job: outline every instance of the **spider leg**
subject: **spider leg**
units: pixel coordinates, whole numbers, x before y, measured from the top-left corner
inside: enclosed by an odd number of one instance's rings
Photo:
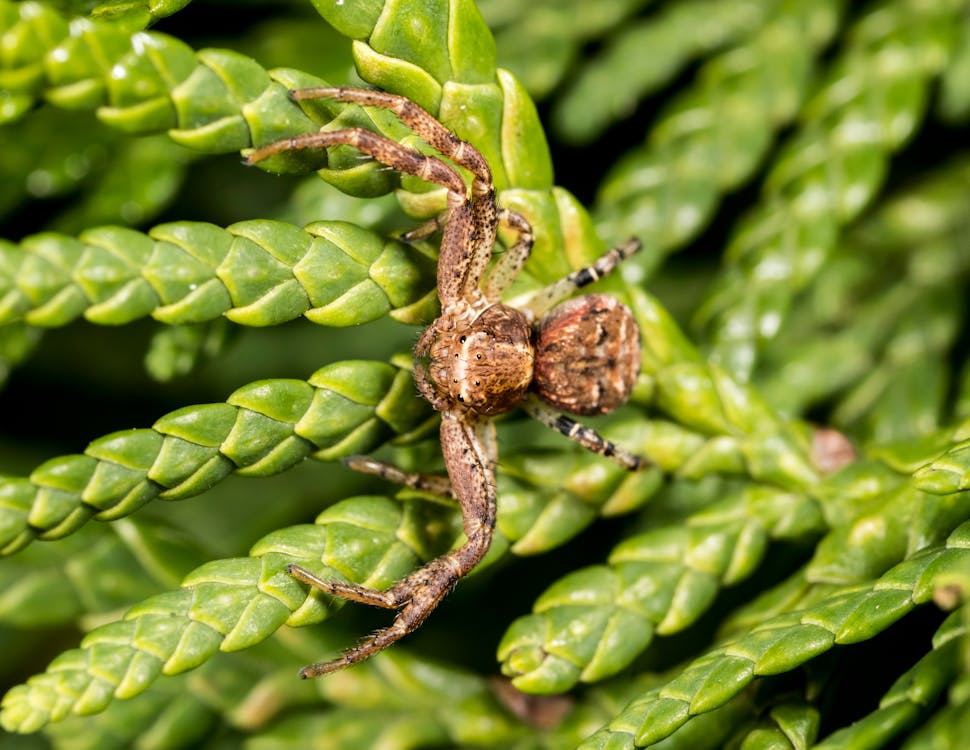
[[[503,258],[518,260],[509,271],[509,282],[497,290],[499,295],[525,263],[530,253],[534,240],[534,236],[532,228],[528,221],[519,213],[505,209],[498,209],[498,221],[519,232],[515,242],[507,251]],[[445,227],[449,220],[449,211],[443,211],[414,228],[400,235],[399,239],[404,242],[412,242],[426,238]],[[495,270],[490,275],[490,285],[495,275]]]
[[[404,242],[412,242],[427,238],[446,226],[449,216],[449,211],[444,211],[419,225],[413,229],[406,232],[400,235],[399,239]]]
[[[624,450],[602,436],[598,432],[547,406],[535,394],[530,394],[522,404],[522,408],[533,418],[587,449],[598,454],[611,459],[630,471],[635,471],[652,464],[648,459]]]
[[[480,307],[485,299],[479,285],[490,260],[499,213],[495,203],[495,191],[488,162],[474,146],[458,137],[429,113],[414,102],[404,97],[380,91],[342,87],[316,87],[291,91],[293,100],[326,98],[389,110],[414,132],[445,157],[473,174],[469,198],[463,182],[458,190],[456,185],[425,177],[414,170],[374,156],[388,165],[446,187],[450,190],[447,223],[440,222],[444,229],[439,260],[438,294],[444,307],[467,300],[473,307]],[[430,228],[426,225],[417,229],[418,234],[411,237],[421,237]]]
[[[360,603],[390,609],[396,608],[399,604],[393,597],[390,589],[383,591],[374,590],[357,584],[349,583],[333,579],[322,579],[307,569],[295,564],[286,565],[286,570],[291,576],[328,594]]]
[[[490,273],[484,289],[485,296],[490,302],[499,300],[501,296],[522,269],[531,252],[534,241],[534,234],[530,223],[519,213],[506,209],[498,209],[498,220],[518,233],[516,240],[506,251],[498,261]]]
[[[478,182],[491,186],[491,170],[485,158],[470,144],[460,139],[419,105],[407,98],[382,91],[344,87],[312,87],[291,91],[291,97],[295,100],[327,98],[390,110],[405,124],[431,146],[460,166],[470,171]]]
[[[577,290],[600,279],[612,271],[622,262],[640,250],[642,245],[638,239],[634,238],[609,250],[597,259],[593,264],[577,270],[537,292],[523,308],[530,311],[538,318],[557,304]]]
[[[455,497],[448,477],[434,474],[411,472],[407,472],[391,464],[364,456],[351,456],[343,460],[344,465],[351,469],[362,473],[371,474],[412,489],[451,499]]]
[[[459,173],[439,159],[403,147],[391,140],[370,131],[355,128],[308,134],[276,142],[255,150],[246,160],[251,164],[285,151],[345,144],[351,145],[393,168],[445,187],[449,190],[447,223],[443,220],[419,227],[404,237],[415,239],[426,236],[439,226],[444,227],[439,268],[438,293],[444,307],[464,300],[474,307],[481,307],[486,299],[479,286],[491,257],[499,214],[495,201],[495,191],[488,162],[474,146],[458,137],[417,104],[404,97],[379,91],[339,87],[315,87],[291,91],[293,100],[326,98],[389,110],[442,155],[472,173],[470,198]]]
[[[289,571],[295,577],[329,594],[359,602],[387,608],[400,608],[391,625],[346,651],[336,659],[307,666],[299,673],[304,679],[333,672],[365,659],[417,629],[455,585],[482,560],[491,545],[496,514],[494,471],[496,445],[493,424],[486,420],[466,421],[446,416],[441,425],[441,442],[448,472],[461,507],[466,541],[462,546],[435,559],[384,591],[374,591],[358,585],[321,579],[299,566],[290,566]]]
[[[247,157],[247,164],[253,164],[274,155],[289,151],[314,148],[322,148],[340,145],[348,145],[399,171],[442,186],[458,196],[465,196],[465,184],[455,170],[436,157],[428,156],[402,146],[397,142],[371,131],[358,128],[349,128],[340,130],[309,133],[278,141],[254,150]]]

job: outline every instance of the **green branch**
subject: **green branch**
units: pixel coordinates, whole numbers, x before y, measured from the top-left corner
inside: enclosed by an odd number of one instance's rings
[[[566,87],[553,112],[553,122],[557,132],[570,142],[586,143],[596,139],[612,122],[630,117],[643,97],[659,88],[680,72],[693,58],[729,46],[738,54],[738,47],[749,42],[778,11],[779,2],[748,3],[743,0],[690,0],[662,7],[657,13],[623,26]],[[587,25],[576,24],[571,17],[561,19],[563,27],[586,33]],[[565,7],[558,11],[564,16],[575,9]],[[644,49],[651,51],[649,55],[642,55]],[[792,10],[785,6],[784,14]]]
[[[123,619],[88,632],[79,648],[62,653],[44,672],[6,694],[0,719],[8,731],[30,732],[70,714],[83,715],[101,711],[115,699],[129,699],[143,693],[161,674],[174,675],[200,666],[218,651],[236,651],[260,643],[285,624],[295,627],[319,623],[345,603],[309,592],[285,571],[288,564],[297,563],[323,576],[348,580],[381,589],[410,572],[420,563],[443,552],[455,537],[456,529],[440,506],[413,501],[400,503],[374,496],[342,500],[319,515],[315,525],[296,526],[270,533],[254,546],[249,557],[212,561],[189,573],[180,589],[149,598],[129,610]],[[352,545],[355,555],[345,552]]]
[[[924,115],[931,86],[953,53],[954,31],[967,7],[965,0],[927,6],[911,0],[896,0],[880,4],[856,22],[839,57],[832,65],[822,85],[804,111],[798,133],[786,143],[764,180],[764,197],[758,209],[745,216],[727,250],[728,265],[701,313],[714,345],[714,359],[741,380],[749,379],[764,342],[776,336],[798,292],[811,284],[834,251],[841,227],[853,219],[870,203],[884,181],[891,156],[914,134]]]
[[[928,550],[896,566],[876,581],[836,591],[814,606],[765,621],[737,640],[719,647],[693,662],[673,681],[634,700],[605,728],[581,744],[583,750],[606,747],[646,747],[661,741],[698,716],[722,706],[737,695],[757,677],[788,671],[838,644],[849,644],[869,639],[891,625],[915,607],[930,600],[935,586],[935,579],[951,565],[965,564],[970,551],[970,524],[965,523],[952,534],[945,545]]]
[[[544,592],[534,604],[533,614],[513,622],[497,650],[504,671],[518,688],[528,693],[555,693],[567,691],[578,682],[597,682],[622,670],[652,642],[654,634],[667,636],[687,628],[705,612],[723,587],[739,583],[759,568],[771,540],[805,537],[823,531],[824,525],[817,503],[807,497],[789,494],[771,488],[748,485],[681,523],[658,527],[624,541],[612,551],[607,566],[590,567],[567,575]]]
[[[91,443],[83,454],[58,457],[45,462],[26,479],[0,478],[0,554],[12,554],[36,538],[55,539],[71,533],[91,519],[115,520],[156,499],[178,499],[203,493],[234,471],[251,477],[280,473],[309,457],[326,460],[369,451],[391,438],[413,431],[428,419],[430,407],[415,397],[410,373],[379,362],[351,361],[331,364],[317,371],[309,380],[262,380],[240,388],[223,403],[185,407],[162,417],[149,429],[136,429],[112,434]]]
[[[749,473],[756,481],[774,483],[790,489],[801,490],[817,481],[819,473],[812,455],[811,436],[802,424],[785,420],[766,403],[754,388],[737,382],[717,366],[703,361],[699,353],[656,299],[637,289],[631,289],[633,307],[641,332],[643,344],[642,378],[649,382],[650,402],[680,425],[715,439],[708,440],[680,469],[686,474],[698,476],[708,472]]]
[[[594,213],[599,230],[613,241],[632,234],[641,237],[647,250],[640,261],[655,269],[666,254],[688,242],[712,218],[722,194],[735,189],[751,178],[771,147],[775,133],[797,115],[811,84],[815,60],[838,28],[841,0],[808,4],[786,1],[755,35],[709,60],[700,70],[693,85],[676,96],[651,131],[645,146],[628,152],[609,173],[598,190]]]
[[[199,222],[180,222],[156,226],[147,234],[115,226],[86,230],[77,239],[52,233],[30,236],[18,244],[0,241],[0,325],[23,320],[34,326],[63,326],[80,316],[98,324],[119,325],[149,315],[167,324],[201,323],[225,317],[241,325],[274,326],[302,315],[321,325],[349,326],[361,324],[389,314],[401,322],[418,323],[432,319],[436,310],[433,261],[415,247],[391,240],[346,222],[315,222],[302,229],[279,221],[251,220],[223,228]]]
[[[415,492],[340,500],[312,523],[266,532],[246,558],[190,550],[144,516],[122,518],[147,502],[202,494],[231,473],[260,476],[397,442],[392,459],[413,470],[440,467],[431,414],[405,365],[340,360],[306,380],[257,380],[220,403],[184,407],[146,428],[106,435],[77,455],[54,457],[25,477],[0,477],[0,555],[27,548],[0,568],[3,656],[19,674],[43,637],[13,628],[101,625],[112,609],[130,608],[4,698],[2,727],[25,733],[64,719],[47,733],[52,743],[185,745],[218,735],[269,747],[296,741],[352,748],[378,744],[569,748],[721,745],[787,747],[852,747],[889,743],[958,745],[967,734],[967,606],[961,606],[927,647],[907,645],[908,667],[876,707],[841,729],[827,707],[833,693],[812,659],[875,637],[925,603],[958,608],[970,587],[970,370],[965,359],[967,157],[926,148],[926,135],[958,133],[970,108],[968,0],[880,0],[860,10],[845,3],[602,0],[592,12],[579,0],[481,1],[500,38],[497,47],[473,0],[312,0],[313,7],[348,41],[336,55],[296,9],[228,45],[344,82],[349,47],[364,83],[412,98],[484,153],[493,169],[500,204],[525,214],[537,234],[534,252],[509,297],[514,298],[592,260],[604,247],[584,206],[554,183],[550,151],[527,86],[546,92],[564,134],[582,140],[637,108],[653,121],[647,142],[625,154],[597,189],[596,224],[615,240],[641,234],[646,252],[603,285],[633,308],[643,341],[643,370],[630,404],[594,426],[654,464],[632,475],[516,414],[499,421],[498,517],[489,565],[507,554],[536,555],[570,542],[576,551],[526,617],[504,624],[503,669],[521,689],[542,693],[591,685],[571,696],[522,696],[508,684],[433,664],[398,649],[314,684],[296,680],[296,669],[352,643],[330,615],[343,604],[297,583],[285,569],[294,562],[322,574],[382,588],[461,540],[460,513]],[[373,214],[311,199],[306,229],[262,218],[259,200],[233,201],[234,212],[258,217],[229,226],[177,221],[142,232],[103,224],[149,223],[187,170],[207,186],[213,165],[202,154],[231,153],[312,131],[362,127],[424,152],[427,146],[387,111],[319,100],[294,103],[287,92],[322,81],[298,69],[269,69],[234,50],[202,49],[146,28],[187,0],[111,0],[46,3],[0,1],[0,118],[12,144],[0,169],[0,207],[17,241],[0,241],[0,381],[35,350],[41,330],[80,320],[119,326],[148,316],[165,324],[151,348],[154,371],[174,373],[177,356],[211,347],[232,324],[268,327],[302,316],[321,325],[354,325],[386,316],[417,324],[435,316],[433,252],[373,233]],[[342,147],[284,153],[259,165],[270,172],[315,173],[340,190],[366,199],[393,193],[408,215],[421,219],[442,211],[445,192]],[[579,536],[600,519],[637,512],[604,562]],[[721,274],[706,247],[641,283],[717,215],[704,243],[732,237]],[[67,205],[40,232],[18,218],[52,198]],[[885,178],[909,177],[915,163],[927,178],[875,205]],[[676,320],[698,317],[713,343],[713,358],[686,337]],[[687,663],[662,674],[651,670],[671,646]],[[526,65],[526,86],[497,66],[511,50],[510,65]],[[484,654],[477,630],[445,636]],[[624,146],[600,141],[588,153],[601,161]],[[486,611],[470,589],[450,605]],[[728,613],[739,583],[752,599]],[[49,368],[51,345],[24,376]],[[737,189],[763,178],[760,197]],[[947,129],[922,127],[929,112]]]
[[[961,612],[955,612],[949,616],[934,637],[933,649],[910,669],[901,675],[879,703],[878,709],[847,727],[832,734],[814,746],[820,750],[846,750],[864,744],[871,746],[892,742],[926,718],[934,708],[936,701],[958,673],[960,640],[967,636],[967,627]]]

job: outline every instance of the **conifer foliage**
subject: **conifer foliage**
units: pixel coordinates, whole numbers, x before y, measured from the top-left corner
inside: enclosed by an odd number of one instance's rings
[[[211,0],[0,0],[0,681],[0,748],[229,748],[536,748],[959,748],[970,734],[970,328],[970,0],[597,0],[328,0],[228,3]],[[500,421],[496,543],[483,565],[415,635],[365,663],[316,681],[299,681],[298,667],[333,656],[375,625],[374,614],[308,589],[285,572],[289,564],[381,589],[462,540],[459,513],[448,501],[346,471],[339,459],[371,453],[413,470],[442,469],[435,414],[415,392],[408,349],[437,311],[435,237],[405,243],[398,236],[444,209],[445,192],[342,147],[283,154],[251,168],[241,162],[248,149],[313,130],[363,127],[417,149],[429,148],[387,112],[325,100],[291,100],[290,89],[328,84],[377,87],[413,99],[489,160],[500,204],[529,218],[536,246],[510,297],[542,287],[634,234],[645,249],[600,286],[632,307],[643,337],[643,367],[631,402],[595,427],[653,463],[632,475],[514,414]]]

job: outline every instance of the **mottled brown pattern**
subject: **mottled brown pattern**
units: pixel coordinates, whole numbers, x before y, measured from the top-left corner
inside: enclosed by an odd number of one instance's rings
[[[487,416],[508,412],[518,406],[526,396],[533,377],[534,352],[531,327],[522,312],[503,304],[495,304],[487,308],[467,326],[436,336],[430,346],[428,374],[438,395],[454,404],[459,404],[478,415]],[[414,354],[423,361],[425,352],[419,347]]]
[[[442,230],[437,283],[442,313],[421,335],[414,349],[414,377],[419,392],[442,414],[440,440],[449,482],[433,475],[410,473],[363,456],[349,459],[348,466],[424,491],[453,496],[461,507],[466,540],[459,548],[442,555],[382,592],[351,583],[324,579],[297,565],[287,568],[294,577],[333,596],[399,611],[392,624],[330,661],[304,667],[301,677],[319,676],[363,660],[416,629],[463,576],[479,563],[491,545],[496,513],[495,474],[498,447],[491,417],[522,406],[530,415],[588,449],[635,471],[646,463],[641,457],[619,448],[593,430],[554,410],[550,406],[580,414],[604,414],[626,401],[638,374],[640,358],[639,333],[631,312],[617,300],[603,295],[580,296],[548,311],[578,289],[599,279],[641,247],[634,239],[607,252],[593,264],[572,273],[534,295],[520,310],[501,303],[501,295],[526,263],[534,240],[531,225],[522,215],[497,206],[490,168],[480,153],[407,98],[376,91],[323,87],[292,92],[294,99],[328,98],[388,109],[450,161],[472,173],[468,189],[456,170],[438,157],[422,155],[378,134],[356,128],[314,133],[274,143],[251,152],[250,164],[288,150],[348,144],[396,169],[447,188],[447,212],[402,236],[405,241],[427,237]],[[518,238],[495,263],[491,263],[499,223],[513,231]]]
[[[638,328],[631,312],[615,298],[600,293],[571,299],[559,305],[540,321],[535,342],[534,390],[545,402],[558,409],[580,415],[596,415],[612,411],[628,400],[640,369],[641,351]]]

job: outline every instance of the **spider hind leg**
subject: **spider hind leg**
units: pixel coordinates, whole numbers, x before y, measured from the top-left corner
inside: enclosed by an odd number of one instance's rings
[[[287,566],[287,572],[297,579],[330,595],[381,608],[399,610],[393,622],[343,653],[333,660],[312,664],[301,669],[300,676],[305,679],[328,674],[364,660],[416,630],[454,588],[458,581],[480,562],[491,543],[491,527],[472,534],[461,547],[433,560],[387,589],[379,591],[355,584],[321,578],[297,565]]]
[[[631,472],[652,465],[648,459],[621,448],[602,436],[595,430],[547,406],[534,396],[530,396],[523,404],[523,409],[533,418],[587,449],[612,460]]]
[[[300,677],[309,678],[330,673],[364,660],[417,629],[459,581],[480,563],[491,545],[495,521],[494,467],[494,429],[490,422],[465,423],[452,419],[444,419],[441,430],[442,446],[455,494],[460,503],[466,540],[461,546],[434,559],[383,591],[378,591],[356,584],[324,579],[299,566],[291,565],[286,570],[297,579],[330,595],[387,609],[399,609],[392,624],[331,660],[310,665],[301,670]],[[386,464],[359,457],[350,461],[352,467],[375,473],[387,471],[390,476],[396,472],[405,477],[415,476]]]

